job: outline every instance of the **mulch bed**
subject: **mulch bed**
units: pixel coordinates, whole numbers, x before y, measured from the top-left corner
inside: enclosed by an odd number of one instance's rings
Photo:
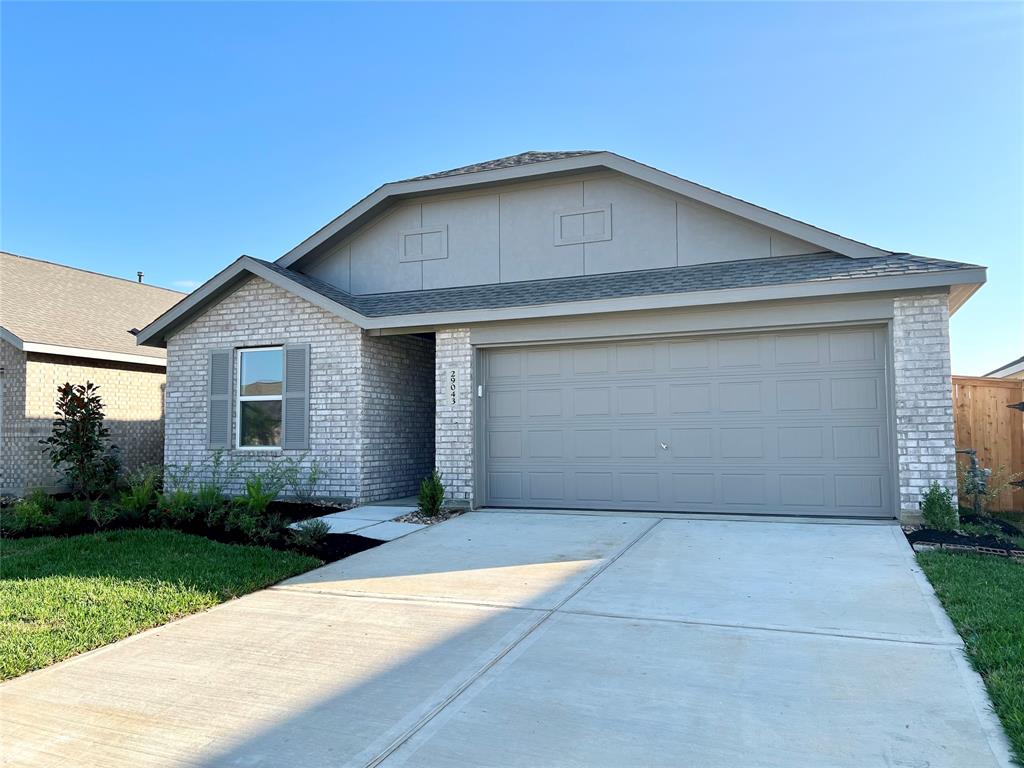
[[[917,550],[934,549],[943,549],[959,551],[970,551],[1019,558],[1024,558],[1024,550],[1014,542],[1001,536],[992,534],[978,535],[924,528],[904,530],[909,543]],[[1005,536],[1024,536],[1024,532],[1008,522],[997,518],[983,518],[973,514],[961,513],[961,520],[965,523],[997,527]]]
[[[396,522],[423,524],[424,525],[433,525],[462,515],[467,510],[459,508],[443,509],[436,515],[431,516],[423,515],[419,510],[402,516],[395,519]]]
[[[301,501],[275,500],[268,506],[268,511],[279,514],[288,521],[295,522],[332,514],[350,509],[352,505],[341,504],[313,501]]]
[[[310,553],[327,563],[331,563],[357,553],[379,546],[385,542],[352,534],[328,534],[320,546]]]

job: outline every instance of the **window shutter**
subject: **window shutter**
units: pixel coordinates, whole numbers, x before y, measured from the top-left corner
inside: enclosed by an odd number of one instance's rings
[[[282,432],[282,448],[289,449],[306,450],[309,446],[309,363],[310,349],[308,344],[290,344],[284,346],[284,388],[282,408],[283,419]]]
[[[231,447],[232,375],[232,349],[212,350],[209,354],[208,377],[208,447],[216,449],[226,449]]]

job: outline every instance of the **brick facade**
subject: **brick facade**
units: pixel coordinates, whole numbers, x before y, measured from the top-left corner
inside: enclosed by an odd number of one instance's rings
[[[309,450],[228,450],[223,457],[235,470],[227,491],[240,493],[247,475],[265,470],[285,457],[294,460],[307,473],[315,460],[322,476],[314,493],[325,498],[371,501],[412,494],[433,464],[431,425],[433,421],[433,344],[429,339],[412,336],[370,337],[347,321],[259,278],[250,279],[168,340],[166,460],[172,475],[200,479],[210,476],[215,452],[207,448],[207,370],[209,350],[306,342],[310,345],[310,419]],[[238,365],[234,371],[237,392]]]
[[[436,467],[443,475],[449,499],[459,501],[472,501],[474,497],[473,465],[475,384],[473,378],[473,349],[471,345],[469,328],[439,330],[436,334],[436,385],[437,404],[435,432]]]
[[[168,377],[166,454],[169,465],[191,465],[197,477],[213,456],[206,446],[206,368],[208,351],[217,348],[303,342],[311,344],[311,399],[310,450],[306,452],[229,451],[231,461],[239,463],[239,478],[289,454],[307,465],[316,457],[323,468],[320,495],[366,501],[412,494],[433,465],[442,471],[450,500],[474,503],[474,429],[475,407],[474,353],[468,327],[437,330],[433,344],[427,335],[369,336],[344,320],[260,279],[252,279],[171,338],[168,347],[171,364]],[[946,293],[936,293],[896,298],[892,325],[896,434],[900,515],[905,519],[916,517],[921,494],[934,479],[955,491],[955,466]]]
[[[892,327],[896,430],[900,515],[902,520],[913,520],[920,514],[919,505],[922,494],[934,480],[956,494],[956,463],[948,323],[948,296],[944,293],[897,298],[894,302],[894,315]]]
[[[3,370],[3,397],[0,430],[0,492],[19,495],[37,487],[53,490],[61,488],[61,475],[53,469],[39,442],[50,434],[58,387],[66,382],[83,383],[90,381],[98,385],[112,444],[120,449],[126,469],[161,463],[163,458],[163,401],[165,374],[163,367],[23,352],[0,340],[0,366]]]

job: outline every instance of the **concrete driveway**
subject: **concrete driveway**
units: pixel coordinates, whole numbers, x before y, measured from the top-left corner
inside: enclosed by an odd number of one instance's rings
[[[911,767],[1009,766],[1005,739],[991,713],[980,680],[963,660],[960,642],[895,526],[666,519],[656,517],[482,512],[467,515],[304,575],[280,585],[0,686],[3,764],[25,766],[529,766]]]

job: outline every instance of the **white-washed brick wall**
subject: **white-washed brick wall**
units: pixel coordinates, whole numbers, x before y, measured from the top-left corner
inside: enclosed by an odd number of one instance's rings
[[[315,458],[320,462],[321,480],[314,492],[323,497],[358,499],[360,493],[362,372],[361,355],[362,332],[356,326],[262,279],[250,279],[168,340],[165,460],[177,473],[190,466],[192,478],[209,477],[214,452],[207,448],[207,404],[208,352],[215,349],[307,342],[310,346],[310,451],[251,451],[235,449],[223,452],[225,461],[237,464],[236,480],[226,488],[231,493],[241,492],[247,475],[264,470],[283,457],[293,457],[307,472]],[[234,373],[237,387],[238,365],[234,365]]]
[[[473,501],[473,416],[475,392],[472,376],[472,351],[469,328],[439,330],[436,334],[436,392],[437,400],[435,434],[436,467],[443,475],[449,500]],[[453,372],[455,377],[454,404],[452,393],[452,380]]]
[[[226,486],[229,493],[241,493],[246,477],[288,457],[299,463],[305,473],[317,460],[321,478],[315,494],[327,498],[369,501],[412,495],[433,466],[434,363],[432,340],[413,336],[369,337],[353,324],[261,279],[254,277],[168,340],[166,459],[172,477],[186,472],[192,481],[210,477],[215,451],[207,449],[207,370],[209,350],[293,343],[310,343],[310,446],[308,451],[255,451],[234,449],[222,452],[224,464],[234,466],[234,481]],[[235,388],[237,392],[238,365],[234,365]]]
[[[3,422],[0,426],[0,492],[18,495],[37,487],[53,490],[63,487],[63,474],[54,470],[39,442],[51,433],[58,387],[66,382],[81,384],[91,381],[99,386],[99,394],[104,404],[105,426],[110,430],[110,444],[117,446],[126,469],[161,463],[163,446],[163,395],[165,375],[161,367],[34,353],[24,353],[5,342],[0,342],[0,361],[4,383]]]
[[[362,443],[363,467],[361,499],[368,501],[395,498],[416,494],[423,479],[432,471],[434,464],[434,342],[430,339],[408,335],[374,337],[364,335],[362,349],[365,386],[362,412],[364,428]]]
[[[908,519],[920,515],[919,504],[923,493],[934,480],[956,494],[955,444],[948,325],[948,296],[944,293],[896,298],[894,303],[893,334],[893,356],[896,426],[901,518]]]

